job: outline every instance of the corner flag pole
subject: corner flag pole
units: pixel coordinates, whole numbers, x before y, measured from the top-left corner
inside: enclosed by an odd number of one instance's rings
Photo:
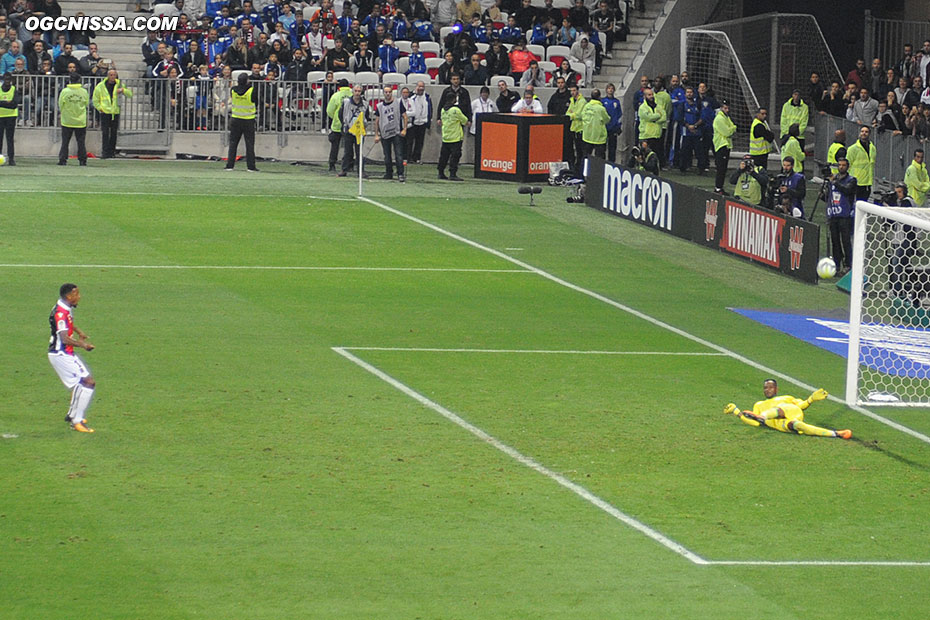
[[[363,146],[365,133],[359,135],[358,147],[359,151],[358,155],[358,169],[359,173],[358,180],[358,196],[361,197],[363,193],[363,173],[364,151]]]

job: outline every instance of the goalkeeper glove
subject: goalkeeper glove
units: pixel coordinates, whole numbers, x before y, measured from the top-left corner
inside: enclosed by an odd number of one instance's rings
[[[828,392],[821,388],[814,391],[810,396],[808,400],[811,402],[824,400],[828,397]]]
[[[738,415],[739,411],[734,403],[730,403],[725,406],[724,411],[723,411],[725,415],[736,414]]]

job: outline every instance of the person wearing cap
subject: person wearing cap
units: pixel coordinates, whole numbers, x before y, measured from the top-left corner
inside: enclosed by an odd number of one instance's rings
[[[801,93],[799,89],[794,89],[791,97],[782,107],[780,119],[781,138],[782,144],[787,137],[789,128],[792,124],[797,123],[799,127],[799,136],[798,138],[802,151],[805,143],[804,136],[809,118],[809,109],[807,103],[801,99]]]
[[[730,177],[730,183],[735,184],[734,196],[752,205],[762,205],[768,183],[768,175],[765,168],[755,164],[754,159],[750,154],[746,154],[740,163],[738,168]]]
[[[803,162],[807,158],[799,143],[799,135],[800,131],[797,122],[789,127],[788,136],[782,149],[782,157],[791,156],[794,160],[794,170],[799,173],[803,173]]]
[[[727,100],[722,100],[720,107],[717,111],[713,123],[713,145],[716,169],[715,192],[725,194],[723,187],[732,147],[732,137],[735,133],[737,128],[735,124],[731,119],[729,113],[729,105]]]
[[[835,262],[840,278],[851,269],[852,255],[852,225],[854,209],[858,185],[856,178],[849,174],[849,161],[844,157],[840,157],[837,162],[837,171],[830,177],[827,195],[826,213],[832,248],[832,256]]]
[[[13,84],[13,75],[7,71],[3,76],[0,86],[0,153],[3,149],[3,139],[5,134],[7,147],[6,152],[7,165],[15,166],[14,133],[18,115],[18,108],[22,99],[21,95]]]
[[[543,114],[544,110],[542,104],[535,96],[534,92],[530,87],[524,90],[523,97],[513,105],[510,111],[513,113],[532,114]]]
[[[918,207],[922,207],[926,201],[927,195],[930,190],[930,181],[924,160],[924,150],[917,148],[914,153],[912,162],[906,170],[904,180],[910,195]]]
[[[340,113],[344,99],[352,96],[352,91],[347,80],[343,78],[337,81],[337,92],[331,96],[326,107],[327,116],[331,119],[329,139],[330,143],[330,150],[328,162],[330,172],[335,172],[338,158],[339,147],[342,140],[342,123]]]
[[[867,126],[861,126],[859,133],[859,139],[847,148],[846,157],[849,162],[850,174],[856,178],[858,183],[857,200],[868,200],[870,196],[874,175],[876,156],[876,146],[870,142],[871,129]]]
[[[86,166],[87,156],[85,140],[86,136],[87,112],[90,100],[89,92],[81,85],[81,76],[74,71],[69,78],[69,84],[61,92],[58,99],[59,112],[62,128],[62,143],[60,148],[58,165],[63,166],[67,164],[70,143],[72,135],[76,139],[78,151],[78,158],[81,166]]]
[[[237,85],[230,91],[230,108],[231,112],[229,146],[225,170],[234,170],[238,146],[240,139],[245,138],[247,170],[252,171],[258,171],[256,167],[254,146],[255,140],[255,129],[258,100],[258,94],[255,88],[249,81],[249,76],[245,74],[240,74],[237,81]]]

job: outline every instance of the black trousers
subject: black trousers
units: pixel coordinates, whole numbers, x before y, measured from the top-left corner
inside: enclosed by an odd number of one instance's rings
[[[381,143],[384,155],[386,172],[386,176],[393,177],[393,172],[394,164],[396,163],[398,176],[405,176],[405,171],[403,163],[404,159],[405,143],[405,138],[399,134],[391,138],[386,139],[382,138]]]
[[[341,171],[347,173],[353,169],[356,157],[360,156],[359,145],[355,136],[355,135],[348,133],[342,133],[342,142],[344,153],[343,155]]]
[[[342,141],[342,132],[331,132],[328,137],[330,144],[330,150],[328,163],[331,170],[335,169],[336,162],[338,161],[338,154],[340,145]]]
[[[6,156],[8,165],[15,165],[15,158],[14,135],[17,117],[6,117],[0,118],[0,151],[3,151],[3,139],[5,133],[7,146],[6,151]]]
[[[595,157],[606,158],[607,143],[600,144],[596,144],[585,142],[583,140],[583,149],[584,155],[582,159],[589,157],[593,154]]]
[[[427,126],[426,124],[418,125],[412,124],[408,126],[406,139],[408,144],[407,155],[408,153],[408,161],[416,162],[420,162],[422,157],[422,152]]]
[[[705,156],[701,157],[703,141],[701,135],[689,134],[681,137],[679,150],[677,156],[678,167],[681,172],[687,171],[690,167],[694,156],[697,155],[699,171],[707,168],[707,160],[706,151],[703,151]]]
[[[107,158],[116,156],[116,147],[119,124],[119,115],[102,114],[100,118],[101,119],[102,141],[102,157]]]
[[[852,218],[848,217],[833,217],[828,220],[831,241],[833,258],[837,268],[851,268],[852,254]]]
[[[716,167],[715,188],[716,190],[720,190],[724,188],[724,182],[730,155],[730,149],[723,145],[721,148],[715,151],[715,163]]]
[[[461,155],[463,142],[460,141],[456,142],[443,142],[441,148],[438,166],[439,173],[444,173],[446,167],[448,164],[450,175],[456,176]]]
[[[768,160],[768,154],[764,154],[760,155],[756,155],[752,156],[753,161],[755,166],[761,166],[762,168],[767,170]]]
[[[614,164],[616,161],[616,156],[619,132],[608,132],[608,138],[606,152],[606,159]]]
[[[871,185],[859,185],[858,187],[856,196],[857,200],[861,200],[868,201],[871,194]]]
[[[256,170],[254,143],[255,144],[255,119],[248,119],[230,118],[230,134],[226,168],[230,169],[234,168],[240,139],[244,138],[246,150],[246,158],[247,168],[251,170]]]
[[[87,159],[86,144],[86,127],[76,128],[62,126],[62,144],[59,153],[59,164],[66,164],[68,159],[70,142],[73,135],[77,141],[78,158],[81,164],[86,164]]]
[[[584,147],[584,143],[581,132],[572,132],[573,141],[574,155],[574,160],[572,163],[572,169],[577,175],[581,175],[583,167],[583,161],[585,156]]]

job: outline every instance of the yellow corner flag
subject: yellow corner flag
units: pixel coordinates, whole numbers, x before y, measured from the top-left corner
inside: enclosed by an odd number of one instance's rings
[[[349,133],[355,136],[357,144],[361,144],[362,140],[362,136],[365,135],[366,131],[364,124],[364,112],[361,112],[356,118],[349,130]]]

